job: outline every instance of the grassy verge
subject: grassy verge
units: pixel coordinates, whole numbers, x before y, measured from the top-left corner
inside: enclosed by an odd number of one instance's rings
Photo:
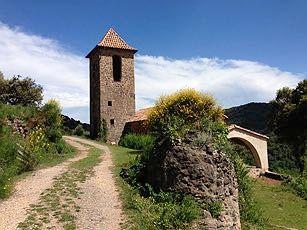
[[[44,155],[39,164],[37,168],[41,168],[50,167],[54,166],[63,162],[66,160],[75,156],[77,152],[75,148],[74,148],[68,144],[66,144],[66,148],[64,152],[65,153],[57,154],[48,154]]]
[[[267,225],[264,229],[279,229],[275,226],[283,226],[289,228],[303,229],[307,229],[307,201],[290,192],[287,188],[280,184],[270,185],[262,181],[256,180],[253,188],[255,197],[255,201],[262,207],[264,217],[267,219]]]
[[[79,211],[80,207],[75,203],[80,194],[80,189],[79,185],[84,182],[93,172],[93,167],[99,163],[101,151],[97,149],[91,148],[88,157],[71,164],[69,170],[56,178],[51,188],[46,190],[41,194],[40,201],[29,209],[25,221],[19,224],[18,229],[54,229],[60,225],[65,229],[76,229],[75,218],[75,213]]]

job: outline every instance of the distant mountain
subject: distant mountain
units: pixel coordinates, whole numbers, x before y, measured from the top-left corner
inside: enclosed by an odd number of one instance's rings
[[[263,134],[267,134],[269,130],[267,124],[268,116],[271,111],[270,103],[256,103],[252,102],[247,104],[229,108],[225,110],[225,113],[228,117],[227,124],[235,124],[243,127]],[[66,131],[73,131],[80,123],[86,132],[90,130],[90,125],[86,123],[83,123],[78,120],[75,120],[65,115],[62,115],[63,122],[63,126]]]
[[[234,107],[225,110],[225,113],[228,117],[227,123],[230,124],[235,124],[243,127],[263,134],[267,134],[269,132],[267,124],[268,118],[268,116],[271,111],[271,107],[269,103],[256,103],[252,102],[247,104]]]
[[[70,131],[72,132],[77,126],[81,124],[84,130],[86,131],[90,131],[90,125],[86,123],[82,123],[82,122],[78,120],[74,120],[74,119],[69,117],[65,115],[62,115],[63,126],[64,130],[70,132]]]

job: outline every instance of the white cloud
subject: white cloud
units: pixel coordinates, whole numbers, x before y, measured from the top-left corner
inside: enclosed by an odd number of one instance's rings
[[[44,91],[45,99],[51,98],[55,98],[59,99],[63,107],[68,108],[78,106],[88,106],[88,73],[87,60],[83,57],[78,56],[65,50],[57,41],[39,36],[28,34],[22,31],[18,28],[11,28],[0,22],[0,70],[7,76],[17,75],[30,76],[35,79],[37,83],[43,85]]]
[[[136,84],[137,108],[151,106],[160,94],[167,93],[186,87],[191,87],[212,94],[225,107],[246,103],[252,101],[268,101],[274,98],[276,90],[284,86],[294,87],[303,77],[299,75],[287,72],[256,62],[240,60],[228,60],[201,58],[196,58],[185,60],[180,60],[142,55],[136,55]],[[79,56],[62,47],[57,41],[24,32],[18,28],[13,28],[0,22],[0,70],[7,76],[17,75],[30,76],[44,87],[45,100],[52,98],[58,99],[64,108],[65,113],[75,118],[88,121],[89,88],[88,73],[88,62],[83,56]]]
[[[247,103],[252,101],[259,102],[266,102],[274,98],[276,90],[284,86],[294,87],[303,77],[299,75],[287,72],[256,62],[240,60],[227,60],[203,58],[197,58],[186,60],[182,60],[168,59],[163,57],[143,56],[137,56],[136,60],[136,79],[137,95],[140,107],[145,107],[152,104],[152,99],[157,97],[158,95],[168,93],[186,87],[191,87],[209,93],[215,97],[223,106],[227,107]]]

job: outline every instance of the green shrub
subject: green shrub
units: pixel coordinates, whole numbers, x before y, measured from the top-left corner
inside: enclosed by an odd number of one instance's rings
[[[29,171],[34,170],[34,169],[37,165],[47,150],[49,146],[47,139],[44,133],[44,131],[41,127],[37,126],[38,127],[33,128],[25,139],[18,144],[19,149],[18,150],[18,154],[17,158],[20,162],[21,168],[22,166],[22,171]]]
[[[293,191],[299,196],[306,200],[307,200],[307,178],[302,175],[297,177],[289,176],[284,180],[284,184],[285,184]]]
[[[51,99],[43,106],[42,105],[41,111],[42,113],[44,126],[46,135],[49,140],[54,143],[58,141],[62,138],[61,127],[62,120],[61,113],[61,108],[59,103],[55,100]]]
[[[19,163],[17,159],[16,160],[17,156],[18,145],[17,147],[18,136],[14,135],[10,132],[9,128],[4,126],[0,124],[0,129],[1,127],[0,134],[0,198],[4,198],[7,197],[11,190],[10,181],[13,176],[18,174],[20,170],[19,167]]]
[[[79,136],[84,136],[85,130],[84,130],[82,125],[80,124],[74,129],[73,134]]]
[[[71,154],[72,150],[64,143],[60,129],[61,122],[60,109],[59,105],[54,101],[50,101],[41,108],[33,107],[25,107],[18,105],[10,105],[0,104],[0,198],[3,198],[9,195],[12,178],[17,175],[23,172],[35,169],[36,166],[41,163],[56,162],[58,158],[59,160],[67,155]],[[15,131],[13,132],[12,126],[10,124],[16,117],[22,124],[26,126],[24,130],[28,130],[26,137]]]
[[[104,142],[108,141],[107,140],[106,137],[107,139],[107,132],[108,132],[106,120],[104,119],[101,120],[100,129],[98,133],[98,139]]]
[[[218,218],[223,210],[223,204],[220,202],[211,202],[207,204],[206,209],[209,211],[213,218]]]
[[[144,134],[127,134],[120,140],[119,145],[129,148],[139,150],[144,150],[147,148],[149,148],[154,145],[155,141],[155,139],[152,135]]]
[[[200,208],[197,202],[193,197],[189,196],[184,196],[181,200],[177,200],[162,202],[154,201],[161,206],[160,211],[157,220],[155,220],[153,224],[159,229],[179,229],[188,228],[189,224],[194,220],[198,219],[200,215]]]
[[[269,141],[268,142],[268,154],[270,165],[270,170],[280,173],[285,173],[285,171],[289,171],[290,170],[294,172],[299,172],[299,167],[297,167],[296,162],[295,155],[293,154],[294,150],[293,146],[283,141],[279,138],[273,133],[270,133],[269,137],[270,137]]]
[[[249,229],[254,229],[256,225],[260,228],[263,228],[265,221],[262,215],[261,209],[256,204],[253,197],[252,189],[253,183],[248,175],[248,171],[242,159],[236,153],[232,152],[232,156],[231,157],[235,167],[238,185],[239,195],[239,202],[240,216],[242,224],[248,226]]]

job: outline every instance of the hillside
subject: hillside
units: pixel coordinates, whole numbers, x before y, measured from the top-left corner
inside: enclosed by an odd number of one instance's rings
[[[82,126],[84,130],[89,132],[90,130],[90,125],[86,123],[82,123],[81,121],[77,120],[76,120],[65,115],[62,115],[62,122],[63,128],[65,131],[72,132],[78,125],[82,125]]]
[[[225,110],[225,112],[228,117],[228,119],[227,123],[230,124],[235,124],[249,129],[260,133],[267,134],[269,130],[268,131],[267,120],[268,116],[271,110],[270,105],[269,103],[256,103],[252,102],[247,104],[229,108]]]

